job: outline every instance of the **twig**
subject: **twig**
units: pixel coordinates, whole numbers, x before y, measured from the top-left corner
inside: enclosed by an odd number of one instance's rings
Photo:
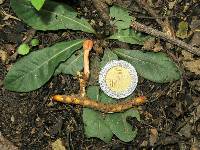
[[[154,10],[150,7],[149,6],[146,0],[145,1],[143,0],[137,0],[135,1],[139,4],[137,5],[140,5],[140,7],[146,10],[157,22],[163,29],[164,27],[164,22],[160,19],[162,18],[158,17]]]
[[[146,97],[142,96],[126,101],[124,101],[117,103],[105,103],[99,102],[95,100],[90,99],[85,97],[75,96],[57,95],[53,96],[52,99],[56,101],[61,102],[68,104],[72,104],[81,105],[81,106],[91,108],[100,111],[104,113],[108,113],[121,112],[131,108],[135,106],[141,105],[145,103],[146,101]]]
[[[12,19],[16,20],[21,21],[20,19],[7,13],[2,9],[1,12],[2,16],[3,14],[4,16],[3,20],[6,21],[4,20]]]
[[[108,13],[109,15],[109,10],[108,6],[105,1],[106,0],[92,0],[93,4],[97,10],[100,14],[104,21],[106,22],[110,19]]]
[[[147,33],[148,34],[149,34],[162,39],[168,42],[176,45],[188,51],[189,52],[190,52],[199,56],[200,56],[200,49],[198,49],[180,40],[176,38],[174,38],[165,33],[162,32],[147,26],[136,21],[133,21],[131,27],[135,30]]]
[[[26,43],[27,44],[34,36],[36,32],[36,30],[34,29],[32,29],[27,32],[27,36],[23,43]],[[11,61],[15,61],[18,55],[18,54],[17,50],[15,53],[10,56],[10,59]]]

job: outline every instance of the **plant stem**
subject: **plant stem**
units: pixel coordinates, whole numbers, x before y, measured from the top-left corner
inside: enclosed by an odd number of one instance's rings
[[[168,42],[176,45],[196,55],[200,56],[200,49],[194,47],[176,38],[172,37],[167,34],[152,28],[153,27],[149,27],[136,21],[133,21],[131,27],[135,30],[149,34],[162,39]]]

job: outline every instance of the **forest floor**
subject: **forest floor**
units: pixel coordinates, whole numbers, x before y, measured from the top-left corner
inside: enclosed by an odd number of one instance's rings
[[[9,91],[4,88],[3,81],[9,69],[10,65],[17,61],[21,56],[16,58],[16,60],[6,63],[5,59],[11,57],[15,52],[17,48],[31,32],[32,28],[13,17],[7,15],[16,16],[10,6],[9,0],[6,0],[1,3],[0,16],[0,75],[0,149],[5,148],[4,144],[11,149],[34,150],[51,149],[52,143],[58,139],[61,139],[67,149],[75,150],[76,149],[92,149],[96,150],[121,149],[138,149],[143,148],[148,149],[152,147],[156,149],[185,149],[198,150],[200,143],[200,65],[200,57],[191,54],[175,46],[176,50],[169,50],[165,51],[175,62],[183,72],[182,79],[170,83],[160,84],[156,83],[140,78],[136,91],[144,94],[150,101],[141,107],[141,123],[135,119],[128,118],[128,122],[134,127],[138,128],[138,133],[134,141],[126,143],[121,141],[114,136],[110,143],[106,143],[96,138],[87,138],[84,134],[84,130],[82,118],[82,107],[74,105],[67,105],[59,103],[52,104],[49,97],[57,93],[71,94],[79,92],[79,81],[72,76],[62,74],[51,78],[44,86],[37,90],[27,93],[18,93]],[[172,5],[172,1],[162,1],[159,5],[154,7],[160,14],[164,14],[164,8],[168,9],[173,15],[169,17],[169,21],[174,30],[178,31],[178,23],[183,19],[189,26],[187,38],[181,39],[188,43],[196,46],[200,46],[200,2],[182,1]],[[100,35],[106,35],[109,26],[106,26],[106,17],[102,17],[93,4],[92,0],[79,0],[81,2],[71,1],[71,5],[79,10],[82,15],[89,20]],[[94,38],[92,35],[80,32],[59,30],[60,31],[50,31],[46,32],[40,31],[36,32],[33,38],[39,39],[40,43],[39,48],[47,47],[57,42],[72,39],[76,39],[81,37],[88,38]],[[132,11],[141,22],[154,28],[162,30],[156,22],[154,17],[150,16],[147,12],[130,0],[120,1],[114,2]],[[122,46],[133,48],[131,45],[124,45],[124,43],[113,41],[108,44],[108,48]],[[94,52],[90,55],[94,56],[98,54]],[[166,42],[162,41],[161,44],[166,45]],[[190,30],[193,34],[189,35]]]

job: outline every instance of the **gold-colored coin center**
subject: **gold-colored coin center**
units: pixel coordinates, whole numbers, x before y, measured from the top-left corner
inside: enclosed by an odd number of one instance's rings
[[[132,78],[131,77],[130,73],[128,69],[120,66],[115,66],[117,67],[113,67],[107,72],[106,77],[106,83],[109,89],[110,89],[115,92],[122,92],[127,90],[131,83]]]

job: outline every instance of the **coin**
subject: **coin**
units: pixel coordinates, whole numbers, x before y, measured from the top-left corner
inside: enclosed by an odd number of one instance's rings
[[[124,98],[130,95],[135,89],[137,85],[138,79],[137,73],[134,67],[129,63],[125,61],[121,60],[114,60],[109,62],[102,68],[101,72],[100,70],[99,80],[100,86],[103,91],[109,96],[117,99]]]

